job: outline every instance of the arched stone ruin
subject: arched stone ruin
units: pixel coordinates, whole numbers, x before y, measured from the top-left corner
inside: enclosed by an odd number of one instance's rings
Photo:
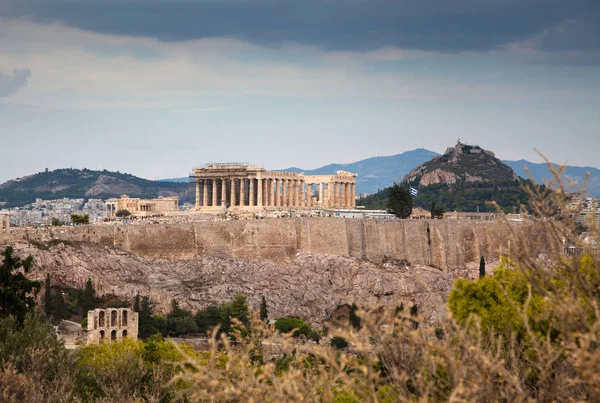
[[[88,311],[87,344],[96,344],[103,340],[106,341],[119,341],[127,337],[137,339],[138,331],[138,313],[128,308],[109,308],[107,309],[97,309]]]

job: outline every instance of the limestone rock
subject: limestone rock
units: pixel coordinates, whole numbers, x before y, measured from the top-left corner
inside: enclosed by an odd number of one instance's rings
[[[204,257],[190,260],[150,261],[123,250],[88,242],[59,244],[47,250],[42,250],[24,241],[14,247],[20,256],[33,255],[36,263],[31,275],[41,280],[50,272],[54,283],[81,288],[90,277],[99,295],[111,293],[121,297],[132,298],[138,293],[150,296],[159,311],[166,312],[173,297],[183,306],[193,310],[230,300],[238,293],[244,294],[257,312],[262,295],[267,299],[270,317],[297,316],[319,326],[341,305],[354,303],[363,308],[368,309],[380,306],[392,308],[402,303],[406,306],[415,301],[427,321],[434,321],[445,312],[445,300],[456,276],[473,276],[477,270],[474,266],[455,273],[420,265],[411,265],[401,261],[390,261],[382,264],[332,255],[300,252],[287,262],[259,259],[246,259],[226,257]]]

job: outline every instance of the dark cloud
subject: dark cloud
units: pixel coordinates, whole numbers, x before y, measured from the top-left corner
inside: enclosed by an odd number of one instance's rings
[[[8,0],[0,14],[10,18],[28,18],[43,22],[61,22],[74,27],[105,33],[155,37],[161,40],[174,41],[223,36],[235,37],[257,43],[276,46],[283,43],[297,43],[338,50],[361,50],[392,46],[403,48],[455,52],[492,49],[505,44],[524,40],[570,20],[576,21],[597,4],[597,0],[193,0]]]
[[[31,71],[28,69],[19,69],[14,71],[11,73],[4,73],[0,71],[0,97],[4,97],[9,95],[13,93],[26,86],[28,78],[31,76]]]
[[[548,51],[571,51],[576,50],[585,51],[589,50],[600,49],[600,10],[588,13],[579,18],[566,20],[556,26],[545,29],[538,39],[535,45],[538,49]]]

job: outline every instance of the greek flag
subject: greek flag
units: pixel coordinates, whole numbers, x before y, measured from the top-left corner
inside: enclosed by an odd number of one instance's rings
[[[410,191],[411,196],[415,196],[418,195],[418,190],[412,187],[411,186]]]

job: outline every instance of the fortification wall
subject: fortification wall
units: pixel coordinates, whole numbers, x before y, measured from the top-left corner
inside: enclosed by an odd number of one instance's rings
[[[286,260],[301,252],[334,254],[338,256],[369,260],[376,263],[391,259],[405,260],[411,263],[438,267],[444,269],[464,267],[467,263],[477,263],[483,254],[488,262],[497,260],[501,248],[507,249],[511,233],[528,234],[525,238],[530,243],[526,247],[536,253],[546,249],[552,249],[560,247],[547,238],[543,224],[441,220],[384,220],[324,218],[276,219],[196,222],[192,223],[103,226],[62,227],[47,229],[17,231],[11,236],[25,239],[48,240],[53,238],[77,241],[89,241],[120,248],[151,260],[189,260],[204,256],[280,260]]]

